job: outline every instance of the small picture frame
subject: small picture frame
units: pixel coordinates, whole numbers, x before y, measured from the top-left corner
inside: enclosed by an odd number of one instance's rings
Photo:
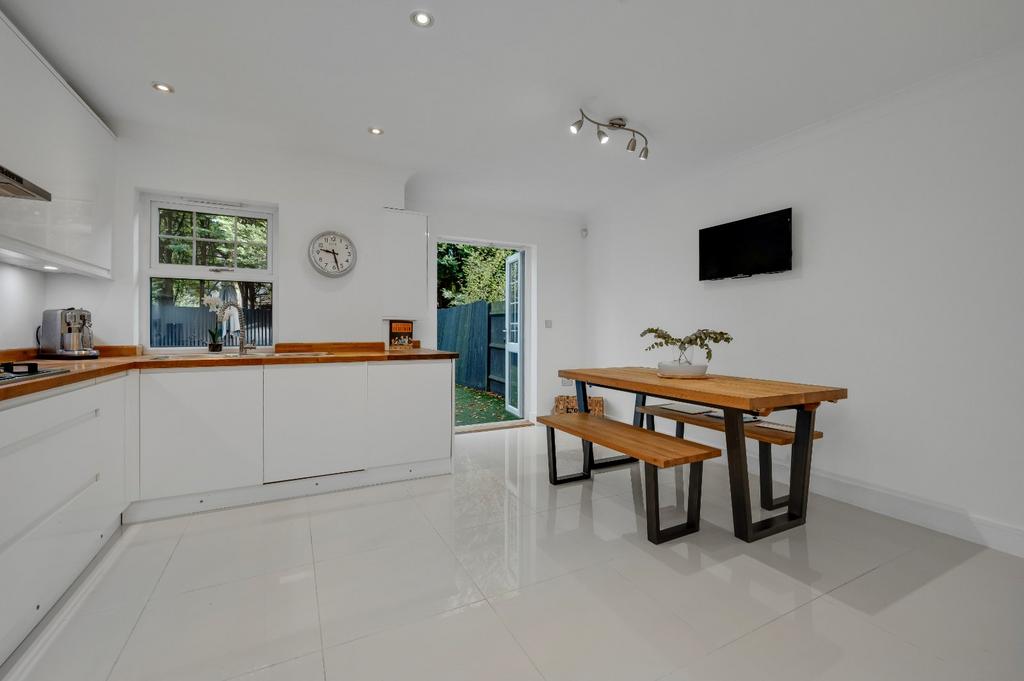
[[[388,336],[387,340],[389,349],[393,350],[410,349],[414,347],[414,324],[413,320],[388,319]]]

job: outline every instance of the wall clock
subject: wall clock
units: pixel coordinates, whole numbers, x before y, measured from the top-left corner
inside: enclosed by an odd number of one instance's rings
[[[324,231],[313,238],[309,246],[309,259],[314,269],[322,275],[329,277],[339,277],[345,275],[353,269],[356,261],[356,249],[354,243],[345,235],[335,231]]]

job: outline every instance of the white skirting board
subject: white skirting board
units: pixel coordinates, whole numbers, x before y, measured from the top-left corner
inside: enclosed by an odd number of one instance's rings
[[[845,476],[815,470],[812,465],[811,480],[811,492],[911,523],[1024,558],[1024,529],[973,514],[952,506],[940,504],[886,488],[872,485]],[[773,477],[775,482],[789,486],[789,464],[773,460]],[[759,467],[757,455],[748,455],[748,470],[755,474]],[[724,458],[720,461],[708,462],[725,466]],[[783,493],[776,488],[776,494]]]
[[[375,468],[366,470],[273,483],[256,486],[133,502],[124,512],[122,518],[125,525],[211,510],[243,506],[258,503],[288,499],[386,483],[447,474],[451,473],[451,458],[443,458],[433,460]]]

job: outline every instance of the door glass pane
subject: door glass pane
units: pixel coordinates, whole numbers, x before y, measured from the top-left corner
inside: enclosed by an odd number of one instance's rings
[[[197,213],[196,225],[198,238],[231,241],[235,240],[235,217],[231,216],[202,213]]]
[[[273,346],[272,319],[272,285],[268,282],[245,282],[151,277],[150,347],[206,347],[210,341],[209,330],[216,329],[221,332],[224,346],[238,348],[241,317],[233,307],[228,309],[223,320],[218,321],[215,312],[201,302],[206,296],[215,295],[223,301],[236,303],[243,308],[248,343],[264,346]]]
[[[508,406],[518,410],[519,406],[519,353],[509,353],[508,366],[508,374],[506,377],[507,384],[506,391],[506,402]]]
[[[193,234],[192,223],[192,212],[161,208],[159,211],[159,234],[186,237],[191,237]]]
[[[234,267],[234,252],[233,245],[229,243],[202,241],[196,241],[196,265],[230,267]]]
[[[166,264],[173,264],[192,265],[193,243],[190,239],[167,238],[160,237],[158,246],[159,262]]]

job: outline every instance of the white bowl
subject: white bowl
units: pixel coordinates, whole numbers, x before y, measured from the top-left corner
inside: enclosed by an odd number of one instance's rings
[[[708,368],[706,364],[690,364],[672,361],[674,362],[659,362],[657,372],[658,376],[669,378],[693,378],[705,376]]]

